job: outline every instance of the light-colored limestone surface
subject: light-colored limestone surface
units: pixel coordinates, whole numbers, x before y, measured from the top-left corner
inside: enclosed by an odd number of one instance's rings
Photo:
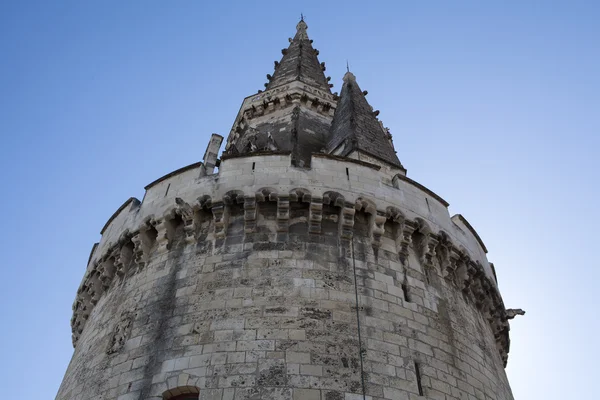
[[[167,399],[182,393],[198,393],[199,399],[317,399],[321,400],[388,399],[513,399],[504,369],[508,351],[508,317],[481,240],[462,216],[450,217],[445,200],[388,167],[326,155],[313,155],[310,168],[294,168],[288,153],[224,158],[217,173],[199,163],[175,172],[148,186],[143,203],[131,198],[110,219],[94,249],[75,300],[72,323],[75,351],[56,399],[107,400]]]

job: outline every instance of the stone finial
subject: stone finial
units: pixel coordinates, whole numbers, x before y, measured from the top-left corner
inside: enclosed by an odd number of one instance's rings
[[[301,19],[301,20],[296,26],[297,31],[296,35],[294,39],[307,40],[308,40],[307,32],[306,32],[308,28],[307,24],[305,23],[303,19]]]
[[[343,81],[346,82],[350,81],[351,82],[356,81],[356,78],[354,74],[349,71],[348,71],[344,74],[343,79]]]
[[[223,138],[222,136],[217,134],[213,133],[210,140],[205,152],[203,159],[203,164],[206,174],[210,175],[214,173],[214,169],[217,163],[218,154]]]

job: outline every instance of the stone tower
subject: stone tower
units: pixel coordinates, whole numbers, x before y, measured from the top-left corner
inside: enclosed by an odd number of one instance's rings
[[[298,400],[420,399],[505,400],[513,399],[504,369],[509,349],[509,319],[521,310],[507,310],[498,291],[494,267],[486,258],[486,248],[477,233],[462,215],[449,216],[447,201],[408,177],[395,152],[390,133],[379,120],[351,72],[345,74],[340,95],[331,92],[329,80],[307,33],[307,26],[303,20],[268,80],[265,90],[244,99],[221,158],[217,159],[223,137],[213,134],[203,161],[172,172],[147,185],[143,202],[131,197],[118,209],[101,230],[101,241],[93,246],[83,280],[77,292],[71,321],[75,351],[56,398],[62,400],[289,399]]]

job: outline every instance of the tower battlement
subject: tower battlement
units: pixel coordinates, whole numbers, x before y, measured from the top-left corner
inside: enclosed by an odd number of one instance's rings
[[[513,399],[504,370],[509,350],[509,322],[516,312],[505,308],[486,249],[478,234],[462,215],[450,216],[446,200],[408,177],[396,155],[389,133],[377,119],[353,77],[347,74],[340,96],[331,94],[320,65],[302,22],[264,92],[246,98],[233,125],[223,156],[217,160],[222,137],[213,134],[203,161],[172,172],[146,186],[143,202],[131,197],[112,215],[101,231],[101,240],[94,245],[73,306],[72,329],[75,352],[58,394],[57,399],[168,399],[190,393],[201,399],[341,399],[466,398]]]

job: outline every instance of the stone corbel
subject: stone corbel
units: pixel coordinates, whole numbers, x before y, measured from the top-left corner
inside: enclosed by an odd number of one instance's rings
[[[283,195],[279,195],[277,199],[277,232],[287,232],[289,229],[290,207],[289,202],[289,196]]]
[[[114,264],[116,273],[116,275],[120,277],[124,277],[125,276],[127,272],[125,262],[125,260],[121,255],[120,247],[118,245],[114,247],[113,247],[111,252],[110,253],[110,258],[111,256],[114,260]]]
[[[192,207],[186,202],[180,198],[178,196],[175,200],[177,205],[176,212],[181,216],[183,223],[184,239],[187,244],[191,244],[195,243],[196,239],[196,227],[194,221],[194,211]]]
[[[91,311],[93,307],[90,300],[91,300],[89,293],[87,291],[87,287],[82,286],[78,294],[79,301],[80,305],[80,314],[83,320],[87,320]]]
[[[146,226],[141,227],[131,238],[134,245],[134,250],[133,255],[135,263],[138,265],[138,268],[143,268],[145,265],[149,256],[150,249],[143,236],[144,232],[147,228],[147,223]]]
[[[401,234],[400,239],[399,257],[402,264],[406,266],[406,261],[409,255],[409,250],[412,240],[412,235],[416,229],[415,224],[409,221],[405,221],[403,225]]]
[[[433,269],[435,268],[434,260],[436,256],[436,247],[439,242],[435,234],[430,233],[425,235],[424,239],[423,248],[423,256],[422,260],[423,264]]]
[[[457,268],[458,268],[460,259],[464,256],[462,254],[456,247],[452,246],[449,251],[448,258],[448,262],[446,266],[442,268],[442,274],[443,278],[451,280],[455,276]]]
[[[386,219],[390,219],[395,223],[399,225],[399,229],[395,231],[394,240],[396,245],[396,249],[400,249],[401,246],[402,232],[403,225],[405,221],[405,217],[403,213],[399,209],[395,207],[387,207],[385,215],[386,215]],[[391,233],[394,234],[394,232]]]
[[[454,271],[454,276],[455,282],[457,286],[460,291],[464,291],[466,286],[469,279],[468,267],[470,260],[465,253],[460,252],[460,258],[456,262],[456,267]]]
[[[483,297],[480,299],[479,304],[484,315],[490,314],[493,306],[492,298],[491,296],[492,286],[486,276],[482,276],[481,286],[483,294]]]
[[[214,202],[211,210],[213,214],[215,230],[215,237],[218,239],[224,239],[225,237],[227,225],[228,215],[227,209],[222,201]]]
[[[157,254],[162,254],[167,252],[169,247],[169,236],[166,218],[162,218],[158,220],[152,220],[151,223],[154,227],[158,233],[156,241],[157,243]]]
[[[370,219],[369,235],[371,239],[372,246],[379,247],[381,246],[381,238],[384,233],[384,229],[385,223],[387,219],[384,213],[378,211],[377,210],[375,214],[371,214]]]
[[[87,293],[89,296],[89,300],[93,307],[96,305],[104,291],[103,286],[99,278],[98,270],[94,268],[91,272],[86,280],[85,284]]]
[[[377,214],[376,206],[375,205],[372,201],[359,197],[356,201],[354,206],[356,210],[364,210],[364,212],[368,214],[375,215]]]
[[[465,272],[466,276],[464,280],[464,285],[463,283],[462,291],[465,295],[469,295],[471,291],[471,286],[474,282],[474,278],[476,274],[477,271],[475,262],[474,262],[469,259],[465,264]]]
[[[336,192],[325,192],[323,195],[323,204],[330,205],[337,207],[342,208],[344,207],[345,203],[344,197],[340,194]]]
[[[107,257],[104,261],[100,261],[97,268],[100,275],[100,280],[105,290],[109,288],[115,275],[116,271],[114,260],[112,257]]]
[[[323,212],[323,199],[319,197],[312,196],[310,201],[309,216],[309,233],[319,233],[321,232]]]
[[[236,190],[231,190],[224,194],[221,202],[214,203],[212,210],[215,223],[215,237],[218,239],[224,239],[227,233],[227,229],[229,222],[229,217],[231,213],[231,209],[234,205],[238,204],[243,206],[245,199],[242,191]]]
[[[436,256],[439,263],[440,274],[445,277],[446,273],[445,271],[449,268],[450,260],[450,253],[452,248],[452,244],[445,232],[440,232],[438,235],[438,243],[436,249]]]
[[[135,263],[135,244],[133,250],[126,245],[131,241],[131,236],[127,230],[126,234],[122,235],[118,243],[115,247],[113,251],[115,261],[115,265],[116,271],[119,276],[125,276],[129,272],[129,268],[132,267],[132,258]]]
[[[256,231],[256,223],[257,213],[256,202],[256,198],[252,196],[246,196],[244,200],[244,217],[245,225],[244,227],[245,233],[252,233]]]
[[[344,206],[340,212],[340,227],[341,237],[345,239],[352,239],[353,235],[354,218],[356,211],[355,204],[349,202],[345,202]]]

